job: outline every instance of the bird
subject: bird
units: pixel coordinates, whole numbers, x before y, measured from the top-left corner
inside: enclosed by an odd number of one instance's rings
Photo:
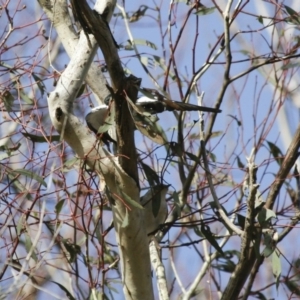
[[[109,143],[112,142],[115,146],[116,144],[115,123],[114,118],[114,114],[113,107],[102,103],[102,105],[92,108],[90,112],[85,116],[85,118],[88,128],[98,136],[99,136],[105,145],[109,148]]]
[[[137,99],[136,105],[143,108],[147,112],[154,114],[160,113],[164,111],[175,111],[173,110],[182,111],[199,111],[216,113],[220,113],[221,111],[220,109],[201,106],[191,104],[177,101],[171,100],[166,97],[158,92],[157,90],[148,88],[141,88],[140,91],[145,95]]]
[[[139,89],[144,95],[137,99],[134,105],[131,101],[130,105],[137,107],[132,109],[132,114],[135,124],[139,123],[139,124],[143,123],[143,113],[147,113],[153,115],[167,111],[201,111],[215,113],[220,113],[221,109],[207,107],[171,100],[164,96],[154,89],[144,88]],[[116,144],[114,113],[113,105],[111,105],[112,96],[109,94],[105,99],[102,105],[92,108],[85,118],[87,125],[91,131],[100,136],[105,145],[109,145],[110,141]],[[145,128],[150,126],[148,120],[145,120]],[[153,124],[153,121],[149,122]]]

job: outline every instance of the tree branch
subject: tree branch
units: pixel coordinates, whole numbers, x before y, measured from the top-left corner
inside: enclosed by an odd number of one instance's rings
[[[55,128],[72,148],[80,159],[84,159],[89,166],[104,177],[105,181],[116,201],[112,206],[115,226],[121,259],[125,298],[130,299],[153,299],[153,295],[149,254],[148,241],[144,220],[144,214],[142,209],[138,208],[138,204],[134,205],[132,201],[139,203],[139,194],[136,158],[132,121],[124,95],[124,88],[128,95],[134,99],[133,93],[137,94],[137,89],[132,83],[132,78],[126,79],[110,32],[104,21],[91,11],[85,1],[72,1],[80,11],[83,15],[86,22],[102,48],[112,80],[114,86],[117,116],[116,120],[118,129],[119,157],[107,157],[107,152],[98,143],[95,137],[79,119],[74,115],[72,110],[73,102],[89,68],[95,53],[92,48],[87,50],[87,36],[91,45],[93,39],[82,31],[75,53],[59,81],[56,88],[49,96],[48,101],[50,117]],[[121,198],[127,203],[126,207],[119,199]]]

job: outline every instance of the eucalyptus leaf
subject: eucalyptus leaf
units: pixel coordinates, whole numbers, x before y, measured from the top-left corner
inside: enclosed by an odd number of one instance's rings
[[[276,280],[276,285],[277,291],[279,286],[279,281],[282,269],[281,267],[280,254],[278,250],[275,250],[272,254],[272,268],[273,274]]]
[[[210,227],[204,224],[202,224],[201,227],[201,231],[206,238],[215,249],[222,255],[224,255],[224,253],[222,249],[217,242],[213,236],[213,235],[210,230]]]
[[[202,6],[202,7],[195,12],[195,14],[200,15],[206,15],[211,14],[215,11],[215,7],[210,7],[210,8]]]
[[[10,172],[10,173],[20,175],[24,175],[22,176],[28,177],[35,180],[44,186],[47,187],[47,185],[45,181],[44,181],[42,177],[35,173],[31,171],[23,169],[16,169],[11,171]]]
[[[65,292],[67,299],[72,300],[76,300],[68,290],[61,284],[57,282],[51,280],[49,281],[55,284],[62,290]]]
[[[157,173],[149,166],[141,161],[140,164],[142,167],[144,171],[150,186],[158,185],[160,181],[160,179]]]
[[[41,143],[49,143],[49,141],[53,142],[55,141],[59,142],[60,141],[60,137],[59,135],[45,136],[39,136],[31,134],[24,132],[22,132],[22,135],[27,138],[34,142]]]

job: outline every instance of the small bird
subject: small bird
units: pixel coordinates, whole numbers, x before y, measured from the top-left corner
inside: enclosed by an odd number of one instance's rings
[[[92,131],[97,135],[99,135],[104,144],[109,148],[109,143],[111,142],[115,144],[116,144],[115,124],[113,108],[104,104],[99,106],[98,106],[91,109],[91,111],[87,114],[85,118],[88,128]]]
[[[222,112],[219,109],[206,107],[171,100],[162,95],[157,91],[153,89],[144,88],[139,90],[145,95],[136,100],[135,106],[137,110],[132,109],[132,115],[136,124],[136,121],[143,123],[140,113],[146,112],[147,113],[153,115],[167,111],[200,111],[216,113]],[[85,117],[88,127],[96,134],[100,136],[103,142],[107,145],[111,142],[116,143],[114,112],[113,105],[110,105],[112,97],[109,94],[105,99],[103,104],[92,109]],[[149,127],[145,119],[145,127]]]
[[[137,100],[136,105],[141,107],[147,112],[154,114],[160,113],[164,111],[175,111],[173,110],[182,111],[199,111],[216,113],[220,113],[222,111],[219,109],[213,108],[195,105],[187,103],[176,101],[171,100],[164,96],[154,89],[144,88],[139,89],[144,95]]]

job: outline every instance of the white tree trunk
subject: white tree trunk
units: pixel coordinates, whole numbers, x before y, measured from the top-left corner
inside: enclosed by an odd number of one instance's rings
[[[84,123],[73,114],[73,102],[88,72],[92,73],[86,80],[94,92],[101,98],[101,92],[93,82],[103,82],[104,77],[99,74],[95,76],[95,66],[91,66],[97,47],[93,35],[89,36],[91,48],[84,32],[82,30],[78,42],[75,47],[76,37],[70,28],[70,20],[66,16],[66,11],[60,9],[66,7],[66,1],[40,1],[48,15],[52,20],[68,53],[72,56],[68,66],[61,76],[55,90],[51,92],[48,98],[49,112],[53,125],[60,134],[62,140],[67,142],[74,151],[77,157],[83,160],[100,175],[104,177],[107,185],[115,200],[113,207],[114,222],[121,259],[124,292],[127,299],[153,299],[152,282],[148,243],[144,220],[144,210],[125,201],[129,198],[139,204],[139,188],[134,180],[124,172],[120,165],[117,157],[107,156],[107,152],[102,147]],[[125,202],[126,206],[120,200],[121,198]]]

